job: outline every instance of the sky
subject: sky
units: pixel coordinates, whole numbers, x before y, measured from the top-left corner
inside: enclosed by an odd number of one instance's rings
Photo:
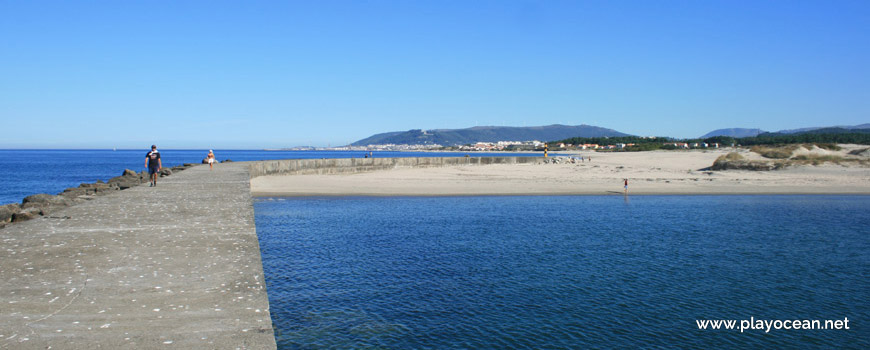
[[[600,126],[642,136],[698,137],[714,129],[740,127],[770,130],[870,123],[870,1],[733,0],[643,1],[468,1],[64,1],[0,0],[0,148],[145,148],[155,143],[165,149],[194,148],[248,149],[344,145],[377,133],[415,129],[463,128],[481,125],[530,126],[555,124]]]

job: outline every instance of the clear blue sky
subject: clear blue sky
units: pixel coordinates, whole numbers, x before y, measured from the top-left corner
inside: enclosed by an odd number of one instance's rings
[[[0,148],[36,147],[41,148],[143,148],[155,142],[163,148],[255,148],[345,144],[381,132],[413,129],[462,128],[478,125],[509,125],[588,124],[640,135],[696,137],[717,128],[744,127],[775,130],[814,126],[862,124],[870,121],[870,1],[696,1],[328,1],[0,1]]]

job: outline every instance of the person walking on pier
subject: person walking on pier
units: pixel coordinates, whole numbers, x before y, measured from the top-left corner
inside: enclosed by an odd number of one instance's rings
[[[210,167],[210,170],[213,170],[213,165],[215,161],[215,156],[213,152],[213,150],[209,150],[209,152],[207,156],[207,161]]]
[[[145,162],[145,166],[148,168],[151,179],[150,187],[156,186],[157,177],[162,167],[162,161],[156,145],[151,145],[151,151],[146,154]]]

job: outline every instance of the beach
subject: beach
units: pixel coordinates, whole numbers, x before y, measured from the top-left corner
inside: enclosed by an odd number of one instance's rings
[[[251,178],[251,191],[254,196],[462,196],[489,195],[593,195],[624,194],[624,179],[628,179],[628,195],[750,194],[870,194],[870,168],[865,166],[829,164],[792,166],[781,170],[765,171],[734,170],[712,171],[708,169],[718,157],[736,151],[751,159],[762,158],[746,149],[710,149],[706,150],[635,152],[591,152],[551,153],[551,157],[562,160],[557,164],[500,164],[433,167],[398,167],[394,169],[344,174],[316,175],[273,175]],[[569,160],[583,155],[584,161]]]

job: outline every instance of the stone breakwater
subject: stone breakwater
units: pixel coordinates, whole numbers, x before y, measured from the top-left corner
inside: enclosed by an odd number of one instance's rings
[[[106,182],[100,181],[93,183],[83,183],[79,186],[68,188],[56,195],[46,194],[36,194],[24,198],[21,203],[11,203],[0,206],[0,229],[8,224],[30,220],[41,216],[48,217],[59,210],[77,204],[94,199],[94,198],[130,188],[149,181],[148,173],[144,171],[138,173],[126,168],[121,175],[110,179]],[[160,177],[166,177],[195,165],[187,163],[181,166],[161,169]]]
[[[237,163],[217,166],[211,172],[208,166],[195,166],[161,180],[158,187],[136,186],[138,175],[126,174],[124,182],[134,186],[63,208],[39,219],[17,223],[0,230],[0,318],[0,349],[272,349],[276,348],[254,218],[247,165]]]

